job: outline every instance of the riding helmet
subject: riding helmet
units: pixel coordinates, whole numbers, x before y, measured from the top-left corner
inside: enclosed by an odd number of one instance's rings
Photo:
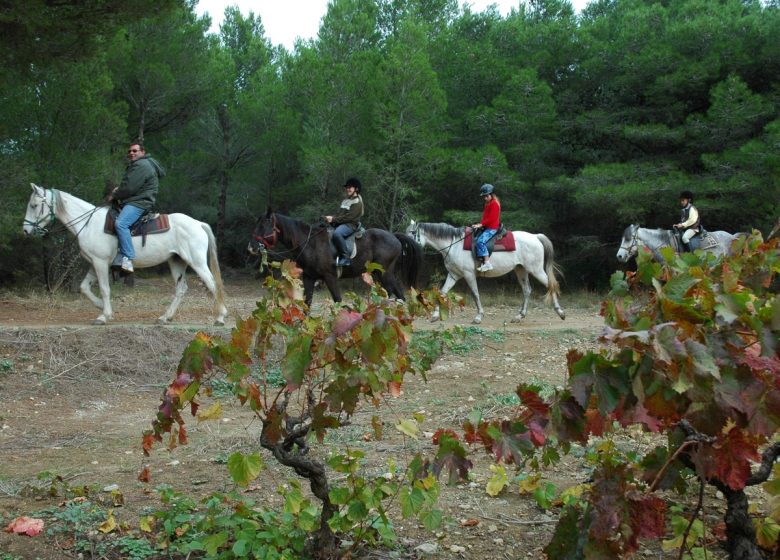
[[[485,183],[487,184],[483,184],[480,190],[480,196],[483,196],[493,194],[494,190],[494,189],[493,185],[489,184]]]
[[[687,200],[692,202],[693,200],[693,195],[691,191],[687,190],[680,192],[679,198],[682,199],[687,199]]]
[[[344,185],[344,188],[349,187],[354,187],[357,193],[360,194],[362,190],[362,186],[360,181],[356,178],[353,177],[348,179],[347,180]]]

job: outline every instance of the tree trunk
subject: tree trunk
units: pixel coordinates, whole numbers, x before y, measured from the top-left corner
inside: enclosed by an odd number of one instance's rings
[[[222,131],[222,155],[220,169],[218,178],[219,186],[219,193],[217,211],[216,236],[218,253],[222,254],[225,236],[226,208],[227,193],[229,185],[229,178],[227,170],[230,160],[230,153],[231,131],[230,121],[226,104],[220,104],[217,109],[219,123]]]

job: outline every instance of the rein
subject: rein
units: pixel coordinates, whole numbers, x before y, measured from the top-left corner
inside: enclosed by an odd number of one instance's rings
[[[449,253],[451,249],[454,245],[464,241],[467,236],[464,232],[464,236],[458,239],[456,239],[448,245],[439,249],[435,249],[436,252],[442,254],[443,258],[447,259],[449,257]],[[420,223],[412,231],[413,239],[420,245],[422,245],[421,241],[420,228]]]
[[[42,235],[49,233],[56,233],[56,230],[50,229],[57,219],[55,212],[57,193],[56,189],[48,189],[52,197],[50,202],[45,195],[41,197],[43,204],[48,210],[48,214],[44,217],[42,212],[38,219],[33,222],[25,219],[23,223],[31,225],[35,234]],[[81,221],[84,221],[83,225],[74,233],[77,238],[81,232],[89,223],[93,214],[101,207],[97,205],[95,208],[73,219],[66,223],[62,222],[62,229],[66,230],[69,226],[77,224]],[[43,220],[47,223],[42,225]]]

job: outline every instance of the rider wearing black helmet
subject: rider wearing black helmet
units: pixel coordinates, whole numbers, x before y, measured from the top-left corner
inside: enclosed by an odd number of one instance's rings
[[[481,186],[480,195],[485,201],[482,219],[480,223],[472,225],[472,229],[483,228],[476,241],[476,255],[483,262],[476,270],[480,272],[486,272],[492,270],[493,266],[489,260],[489,254],[486,243],[495,236],[500,226],[501,221],[500,217],[501,209],[500,203],[494,192],[494,186],[486,183]]]
[[[336,266],[351,266],[351,261],[346,244],[346,238],[353,234],[359,227],[360,219],[363,215],[364,209],[361,193],[362,187],[361,182],[355,177],[347,179],[344,185],[346,197],[341,203],[339,210],[333,215],[324,216],[325,221],[337,226],[333,234],[333,241],[338,253],[336,260]]]
[[[683,251],[690,252],[690,247],[689,242],[699,231],[700,223],[700,219],[698,211],[692,204],[693,200],[693,194],[690,190],[685,190],[680,193],[679,197],[681,209],[681,215],[680,222],[672,226],[677,230],[684,230],[681,239],[682,239]]]

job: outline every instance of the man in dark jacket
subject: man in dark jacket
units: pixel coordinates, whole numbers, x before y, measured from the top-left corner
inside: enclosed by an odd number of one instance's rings
[[[337,212],[333,215],[324,216],[325,221],[336,226],[332,239],[338,252],[336,260],[336,266],[351,266],[351,260],[347,250],[346,238],[354,234],[359,227],[361,218],[364,212],[364,207],[361,195],[362,186],[360,181],[356,178],[349,178],[344,185],[346,198],[342,202]]]
[[[115,201],[121,210],[115,222],[115,227],[119,245],[119,255],[121,255],[121,268],[125,271],[130,273],[134,271],[132,262],[135,256],[130,229],[144,214],[153,208],[159,187],[159,179],[165,175],[165,171],[158,162],[146,154],[141,143],[135,142],[128,147],[128,156],[129,162],[120,185],[114,189],[109,196],[109,201]]]

